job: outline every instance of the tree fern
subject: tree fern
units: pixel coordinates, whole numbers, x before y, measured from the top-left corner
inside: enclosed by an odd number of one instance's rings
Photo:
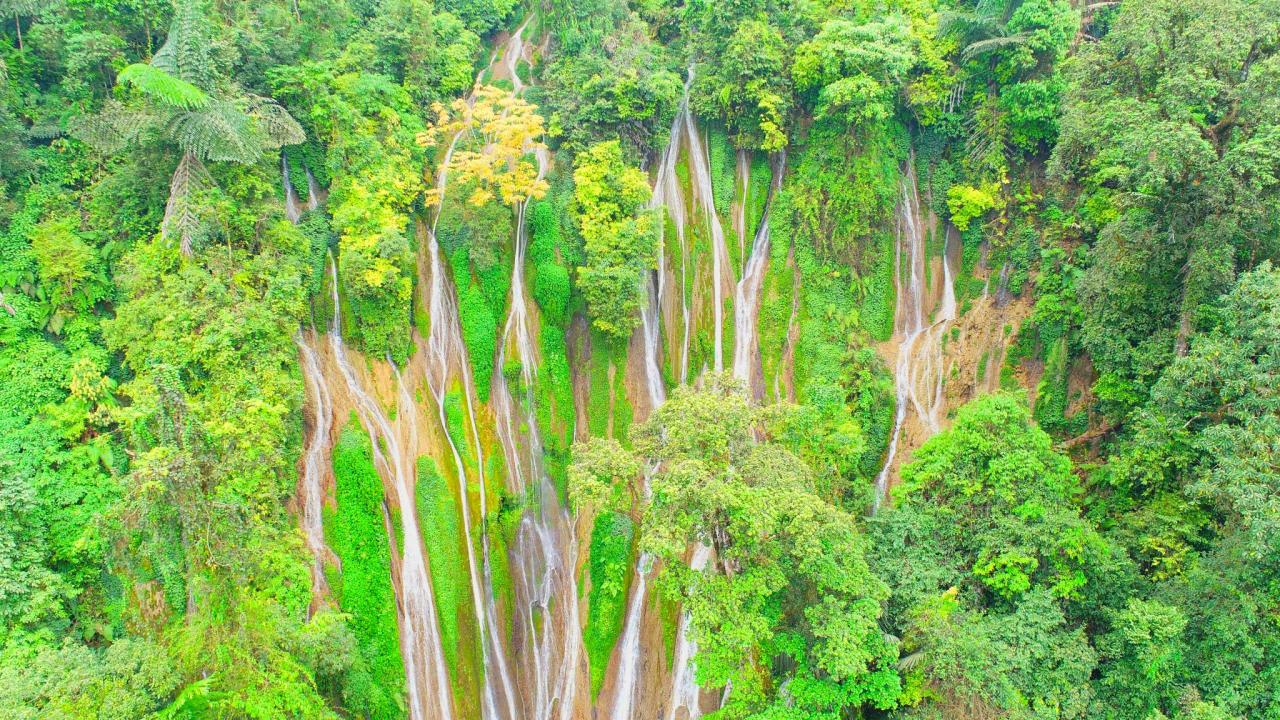
[[[265,139],[264,148],[270,150],[275,150],[287,145],[298,145],[306,140],[305,131],[289,113],[272,99],[255,96],[249,96],[246,113],[256,121]]]
[[[183,150],[203,160],[235,162],[245,164],[256,162],[262,155],[267,140],[253,119],[229,102],[217,101],[202,110],[177,114],[170,123],[170,134]]]
[[[68,131],[70,135],[105,154],[114,154],[121,151],[157,120],[154,115],[146,111],[127,108],[117,101],[108,100],[100,113],[75,117],[68,122]]]
[[[175,11],[166,41],[153,57],[150,64],[178,78],[207,90],[212,87],[214,80],[213,61],[209,51],[211,40],[203,2],[199,0],[186,0],[175,3]]]
[[[189,256],[193,253],[192,241],[201,223],[195,196],[202,188],[210,186],[213,182],[202,162],[195,154],[186,151],[180,161],[171,180],[170,193],[161,227],[162,238],[171,240],[177,236],[182,254]]]
[[[1000,35],[973,42],[966,46],[962,52],[962,58],[966,60],[991,52],[1005,48],[1024,44],[1029,41],[1031,35],[1027,31],[1009,35]]]
[[[124,68],[117,77],[118,82],[132,85],[150,97],[167,106],[190,110],[202,108],[209,104],[210,98],[204,91],[192,84],[174,76],[162,69],[153,65],[135,63]]]

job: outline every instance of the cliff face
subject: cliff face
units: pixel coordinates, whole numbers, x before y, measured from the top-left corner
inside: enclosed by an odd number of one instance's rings
[[[551,318],[534,288],[545,280],[545,210],[517,204],[510,239],[502,250],[506,294],[496,326],[492,362],[477,363],[468,310],[474,278],[441,247],[439,219],[460,203],[443,170],[436,179],[440,210],[419,221],[414,352],[403,368],[347,349],[340,340],[342,296],[334,263],[326,283],[330,326],[300,335],[301,363],[309,392],[307,445],[301,465],[300,515],[316,560],[315,602],[333,602],[326,578],[341,573],[341,559],[324,545],[323,518],[340,523],[329,457],[338,430],[354,421],[369,435],[375,468],[381,478],[410,715],[416,718],[696,718],[715,708],[726,689],[696,686],[696,648],[678,606],[653,592],[654,560],[633,550],[642,516],[625,518],[624,565],[614,562],[613,578],[591,577],[605,548],[598,529],[578,521],[567,505],[563,469],[569,442],[599,436],[622,439],[665,401],[669,389],[712,372],[731,373],[758,403],[793,402],[806,395],[811,359],[803,356],[818,331],[840,338],[839,309],[820,306],[805,279],[814,276],[785,219],[772,218],[788,186],[788,155],[736,151],[689,111],[687,86],[666,147],[650,164],[651,208],[659,217],[656,263],[643,275],[640,320],[627,343],[611,342],[592,329],[580,309],[568,318]],[[880,232],[892,234],[893,333],[876,348],[893,377],[892,423],[880,428],[876,506],[913,450],[946,424],[949,410],[978,394],[997,389],[1006,345],[1028,313],[1026,302],[1009,296],[987,268],[977,267],[966,278],[985,280],[988,290],[958,306],[954,285],[963,265],[960,235],[922,207],[912,161],[905,158],[896,210]],[[526,87],[517,70],[539,51],[520,29],[504,41],[482,77],[505,79],[518,95]],[[557,158],[540,149],[533,153],[539,179],[548,176]],[[691,567],[706,567],[710,550],[698,545],[687,552]],[[286,198],[301,211],[301,201],[287,190]],[[824,318],[838,327],[814,331]],[[838,267],[823,282],[841,282]],[[493,368],[482,384],[477,369]]]

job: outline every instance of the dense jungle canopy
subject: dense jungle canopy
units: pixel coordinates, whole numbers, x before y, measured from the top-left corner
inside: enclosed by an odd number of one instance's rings
[[[789,720],[916,719],[1280,720],[1280,0],[0,0],[0,718],[35,719]]]

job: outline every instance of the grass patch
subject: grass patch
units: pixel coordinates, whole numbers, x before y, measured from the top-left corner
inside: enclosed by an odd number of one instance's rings
[[[324,524],[328,543],[341,560],[342,572],[330,578],[333,594],[341,609],[350,616],[349,625],[356,640],[356,654],[343,699],[349,711],[372,718],[403,718],[404,712],[401,703],[405,685],[403,662],[398,639],[396,604],[390,577],[390,549],[383,517],[384,493],[381,480],[373,466],[371,445],[353,413],[333,449],[336,510],[327,510]]]
[[[625,618],[628,586],[631,578],[631,548],[634,535],[634,526],[628,515],[607,511],[596,517],[591,535],[588,564],[591,581],[587,624],[583,632],[584,643],[589,661],[592,697],[598,693],[604,679],[611,653],[622,631]]]
[[[468,540],[463,531],[458,503],[433,459],[425,456],[418,458],[415,503],[429,564],[433,593],[439,614],[443,651],[458,698],[478,697],[483,671],[477,631],[474,622],[465,544]]]

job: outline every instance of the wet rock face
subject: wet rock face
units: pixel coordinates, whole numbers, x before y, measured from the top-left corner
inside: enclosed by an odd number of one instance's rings
[[[336,265],[330,264],[334,309],[327,345],[315,332],[300,336],[300,353],[307,386],[309,423],[300,481],[303,526],[316,561],[315,594],[324,595],[322,513],[329,451],[337,420],[354,411],[373,444],[384,485],[410,712],[413,718],[481,717],[485,720],[695,719],[717,707],[721,693],[695,684],[695,649],[684,614],[651,591],[658,570],[645,554],[635,559],[622,623],[599,693],[592,697],[589,665],[582,639],[590,585],[583,575],[590,529],[576,523],[547,469],[536,389],[541,379],[540,318],[526,274],[527,235],[524,206],[517,205],[505,316],[500,319],[488,401],[480,402],[462,334],[455,281],[430,219],[419,224],[418,303],[431,321],[414,340],[416,351],[404,368],[353,354],[341,342]],[[694,382],[704,372],[728,370],[760,401],[769,393],[794,399],[793,368],[801,295],[792,250],[786,256],[791,314],[774,376],[766,382],[759,337],[762,296],[773,253],[769,214],[786,171],[785,152],[769,157],[769,181],[752,190],[752,156],[743,150],[735,155],[731,201],[715,198],[707,142],[688,108],[687,93],[673,122],[669,145],[654,164],[652,208],[664,213],[656,269],[644,275],[642,315],[623,359],[608,361],[608,389],[592,386],[589,368],[597,351],[581,315],[565,326],[577,439],[586,438],[591,404],[607,391],[608,433],[613,434],[615,404],[626,402],[639,422],[663,405],[671,384]],[[1006,336],[988,332],[991,323],[1006,321],[1017,302],[984,301],[959,318],[952,285],[960,238],[945,234],[940,256],[928,257],[929,235],[939,231],[937,219],[923,212],[909,162],[895,220],[898,303],[894,339],[883,348],[896,379],[898,417],[881,481],[886,488],[904,457],[941,427],[963,384],[953,379],[955,369],[974,375],[970,393],[991,387],[991,377],[971,371],[975,348],[998,353]],[[428,557],[415,509],[417,459],[433,458],[459,513],[465,585],[457,607],[436,607],[431,564],[448,560]],[[520,30],[507,38],[494,63],[519,93],[526,85],[516,72],[532,50]],[[439,624],[445,614],[460,619],[469,648],[469,666],[446,665]],[[690,546],[687,561],[696,568],[707,564],[709,548]],[[535,151],[539,178],[547,174],[551,155]],[[513,517],[499,516],[511,497],[524,505]],[[450,188],[443,171],[434,187],[443,202]],[[751,192],[764,199],[748,208]],[[716,201],[731,214],[721,219]],[[445,149],[445,167],[456,140]]]

